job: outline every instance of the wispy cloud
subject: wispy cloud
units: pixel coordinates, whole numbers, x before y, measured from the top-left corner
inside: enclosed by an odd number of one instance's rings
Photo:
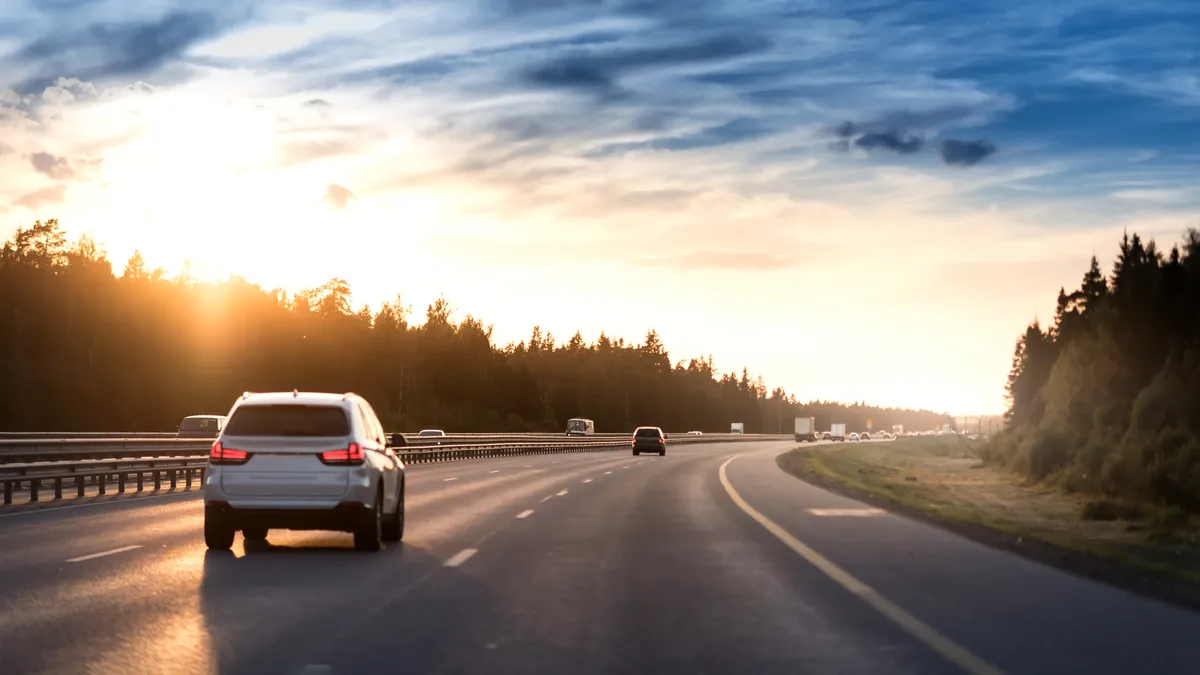
[[[63,202],[66,196],[67,188],[63,183],[53,186],[37,190],[23,195],[14,200],[13,204],[19,207],[23,207],[31,210],[35,210],[47,205],[59,204]]]

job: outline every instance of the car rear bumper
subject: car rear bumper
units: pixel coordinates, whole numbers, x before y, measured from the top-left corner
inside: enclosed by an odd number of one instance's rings
[[[240,508],[221,502],[210,502],[205,504],[205,519],[216,519],[226,526],[235,529],[256,526],[278,529],[303,530],[323,530],[352,532],[366,519],[373,515],[372,506],[359,502],[346,501],[330,508]]]

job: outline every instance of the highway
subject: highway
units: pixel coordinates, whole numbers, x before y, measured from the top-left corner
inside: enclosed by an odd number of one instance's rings
[[[349,534],[272,532],[268,544],[217,554],[205,551],[201,535],[202,507],[198,492],[24,512],[0,510],[0,673],[441,674],[569,673],[924,674],[1193,674],[1200,671],[1200,615],[1070,575],[823,491],[781,472],[773,459],[792,442],[745,442],[673,447],[665,457],[633,457],[627,452],[527,456],[409,467],[406,541],[378,553],[355,553]]]

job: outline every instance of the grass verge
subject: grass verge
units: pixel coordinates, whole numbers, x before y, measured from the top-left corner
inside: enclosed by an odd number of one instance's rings
[[[1183,514],[1151,506],[1096,500],[1024,483],[1019,476],[983,464],[966,443],[955,437],[905,439],[886,443],[845,443],[802,446],[777,458],[781,468],[799,478],[868,503],[932,523],[994,547],[1001,548],[1068,571],[1180,605],[1200,609],[1200,524]]]

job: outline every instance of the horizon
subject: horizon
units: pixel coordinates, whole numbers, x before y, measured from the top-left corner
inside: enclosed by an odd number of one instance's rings
[[[1192,180],[1200,139],[1184,132],[1196,123],[1200,86],[1185,60],[1196,7],[1164,1],[1153,12],[1072,2],[1052,10],[1039,5],[871,9],[871,2],[791,12],[773,3],[705,3],[682,12],[668,3],[411,3],[399,8],[312,0],[288,5],[97,2],[71,8],[17,2],[0,34],[0,172],[0,238],[49,217],[106,247],[117,274],[135,249],[153,266],[215,280],[237,275],[264,288],[306,289],[338,276],[351,283],[355,309],[401,297],[417,321],[437,297],[495,327],[497,344],[526,340],[535,325],[563,340],[578,331],[591,343],[603,332],[637,342],[654,328],[676,360],[711,354],[721,372],[744,368],[801,400],[831,400],[977,416],[1001,414],[1016,340],[1031,320],[1050,321],[1059,287],[1076,288],[1094,254],[1107,274],[1124,230],[1170,245],[1199,220],[1200,192]]]

